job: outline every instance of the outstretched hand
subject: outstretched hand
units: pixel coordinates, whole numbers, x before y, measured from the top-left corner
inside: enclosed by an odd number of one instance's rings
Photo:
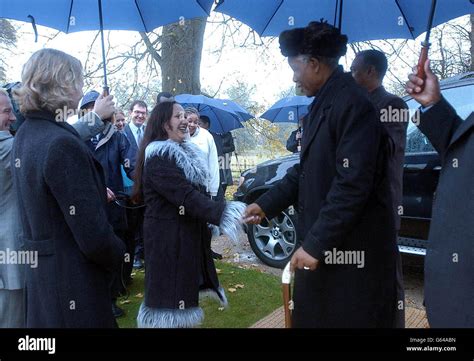
[[[253,203],[248,206],[247,207],[244,213],[243,217],[243,221],[244,223],[255,224],[259,224],[265,218],[265,214],[264,212],[258,204],[254,203]]]

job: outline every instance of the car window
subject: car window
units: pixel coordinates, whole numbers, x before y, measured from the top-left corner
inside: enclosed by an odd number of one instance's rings
[[[456,87],[442,90],[442,94],[451,105],[455,108],[458,115],[464,120],[467,118],[474,109],[474,84],[464,86]],[[406,153],[433,152],[435,151],[428,139],[418,128],[414,123],[409,122],[407,133]],[[414,99],[409,99],[407,103],[410,110],[410,119],[417,109],[418,109],[419,105]]]
[[[407,137],[406,144],[405,153],[418,153],[435,152],[435,150],[428,139],[411,120],[408,125],[407,132]],[[419,104],[413,99],[406,102],[409,108],[410,112],[410,120],[415,112],[419,107]]]

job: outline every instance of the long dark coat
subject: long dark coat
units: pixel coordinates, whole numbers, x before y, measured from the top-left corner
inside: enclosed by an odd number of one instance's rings
[[[440,155],[442,168],[434,201],[427,253],[425,259],[425,303],[430,327],[445,328],[474,327],[474,184],[474,116],[473,112],[464,122],[457,116],[455,111],[444,99],[420,116],[420,129],[428,138]]]
[[[382,137],[384,133],[375,111],[365,94],[355,83],[350,74],[343,74],[339,67],[315,97],[309,116],[305,120],[300,164],[294,166],[280,182],[256,201],[270,218],[292,204],[297,204],[299,241],[305,251],[321,262],[315,271],[297,270],[295,275],[293,323],[295,327],[335,328],[350,327],[391,327],[396,304],[395,262],[396,250],[394,223],[389,185],[386,175],[386,153]],[[364,255],[364,265],[360,268],[355,264],[330,264],[325,251],[357,251]]]
[[[402,111],[408,108],[407,104],[399,97],[386,91],[382,85],[369,94],[369,99],[375,107],[381,122],[385,130],[392,142],[393,150],[391,155],[388,159],[388,175],[390,179],[390,184],[396,224],[396,229],[399,230],[401,220],[397,209],[402,205],[403,197],[403,170],[405,154],[407,128],[409,119],[403,115]],[[399,121],[394,121],[385,114],[398,110],[401,115]]]
[[[108,222],[105,210],[106,202],[106,191],[102,168],[73,128],[65,122],[55,122],[53,114],[30,113],[15,137],[12,156],[12,170],[16,189],[19,199],[19,208],[25,249],[38,252],[38,268],[26,267],[26,327],[114,327],[116,323],[112,314],[109,284],[109,271],[115,270],[123,259],[125,248],[122,242],[117,238]]]
[[[134,166],[134,154],[132,154],[130,142],[126,136],[120,132],[111,129],[112,134],[101,134],[100,140],[96,147],[89,139],[86,143],[96,158],[101,164],[104,171],[106,186],[115,193],[124,191],[122,174],[121,169],[121,164],[129,178],[133,178]],[[123,231],[127,229],[127,222],[125,209],[120,207],[112,201],[107,206],[108,219],[115,231]],[[110,138],[105,141],[104,137]]]
[[[139,315],[139,327],[186,327],[195,325],[200,321],[194,322],[196,314],[202,313],[198,307],[199,293],[206,290],[221,299],[222,304],[226,303],[224,292],[219,286],[215,267],[210,252],[211,235],[207,223],[219,225],[225,209],[225,203],[212,201],[205,193],[207,172],[204,162],[199,160],[197,147],[189,143],[179,144],[170,140],[152,142],[146,149],[146,161],[143,177],[143,190],[146,207],[144,222],[144,237],[146,270],[145,279],[145,304],[149,312],[141,311]],[[170,312],[172,323],[163,320],[164,312]],[[155,316],[148,317],[148,321],[140,321],[142,315],[149,313]]]

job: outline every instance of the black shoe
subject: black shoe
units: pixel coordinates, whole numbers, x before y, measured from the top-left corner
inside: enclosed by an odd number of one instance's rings
[[[220,260],[224,257],[220,254],[215,252],[211,249],[211,254],[212,258],[218,260]]]
[[[121,317],[125,314],[123,310],[123,309],[117,306],[115,302],[113,302],[112,305],[112,311],[115,318],[117,318]]]

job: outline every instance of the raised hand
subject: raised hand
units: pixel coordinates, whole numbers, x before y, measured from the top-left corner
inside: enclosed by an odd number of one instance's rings
[[[406,91],[419,103],[424,107],[427,107],[436,103],[441,99],[441,95],[440,91],[439,82],[436,76],[432,71],[430,67],[430,60],[427,60],[424,65],[424,68],[426,76],[426,81],[418,77],[415,72],[409,75],[409,80],[406,84]]]

